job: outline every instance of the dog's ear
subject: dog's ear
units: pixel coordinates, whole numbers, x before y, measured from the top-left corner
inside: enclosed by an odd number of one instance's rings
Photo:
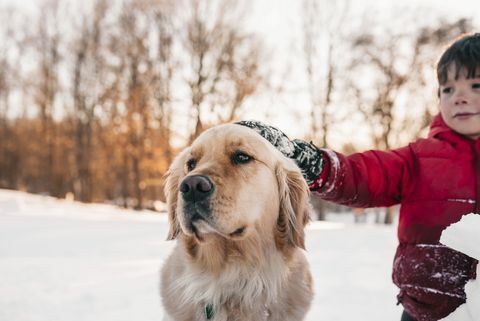
[[[181,178],[183,175],[183,169],[185,158],[187,153],[186,149],[177,156],[173,162],[165,175],[165,183],[164,190],[166,197],[168,213],[169,223],[169,231],[168,235],[167,240],[172,240],[177,237],[181,230],[176,211],[177,205],[177,201],[179,190],[179,185]]]
[[[276,175],[279,189],[280,205],[279,215],[277,221],[277,229],[276,238],[277,246],[283,247],[286,245],[297,247],[305,248],[304,237],[304,228],[310,219],[310,207],[308,199],[309,195],[308,187],[300,171],[301,170],[292,169],[285,166],[284,162],[279,162],[276,167]]]

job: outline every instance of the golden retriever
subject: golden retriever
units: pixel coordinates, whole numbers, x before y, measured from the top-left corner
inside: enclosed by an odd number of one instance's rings
[[[308,263],[304,254],[304,228],[309,219],[308,188],[298,168],[293,161],[284,156],[266,140],[253,130],[237,124],[228,124],[214,127],[204,132],[174,160],[168,172],[165,186],[170,228],[167,240],[177,239],[177,244],[162,268],[161,291],[166,320],[183,321],[259,321],[263,320],[278,321],[303,320],[313,298],[312,279]]]

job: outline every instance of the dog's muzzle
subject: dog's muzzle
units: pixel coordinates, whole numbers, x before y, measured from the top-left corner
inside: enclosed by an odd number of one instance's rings
[[[187,219],[193,222],[200,219],[209,219],[211,212],[208,199],[214,193],[214,185],[208,177],[201,175],[193,175],[185,178],[181,183],[179,189],[185,204],[184,211]]]

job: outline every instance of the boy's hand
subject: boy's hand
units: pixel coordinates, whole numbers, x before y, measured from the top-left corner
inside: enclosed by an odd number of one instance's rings
[[[240,121],[235,123],[237,124],[248,127],[254,130],[267,140],[281,152],[286,156],[293,159],[297,164],[301,170],[304,177],[308,185],[311,185],[320,175],[325,163],[324,157],[319,149],[314,145],[305,141],[297,139],[291,141],[283,132],[276,128],[258,121]]]

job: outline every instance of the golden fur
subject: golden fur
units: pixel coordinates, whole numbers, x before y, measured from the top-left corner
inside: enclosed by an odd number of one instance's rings
[[[241,125],[229,124],[214,127],[201,135],[175,159],[168,172],[165,189],[167,197],[170,228],[168,240],[177,239],[177,245],[163,266],[161,291],[166,320],[185,321],[207,321],[208,308],[213,313],[208,320],[221,321],[286,321],[303,320],[313,296],[312,281],[308,263],[304,255],[304,227],[309,219],[308,188],[299,170],[291,160],[286,158],[267,141],[254,131]],[[192,222],[186,212],[186,202],[178,188],[184,179],[194,175],[207,176],[214,186],[213,194],[208,197],[209,216],[204,220]],[[239,163],[233,160],[238,153],[252,157],[249,161]]]

